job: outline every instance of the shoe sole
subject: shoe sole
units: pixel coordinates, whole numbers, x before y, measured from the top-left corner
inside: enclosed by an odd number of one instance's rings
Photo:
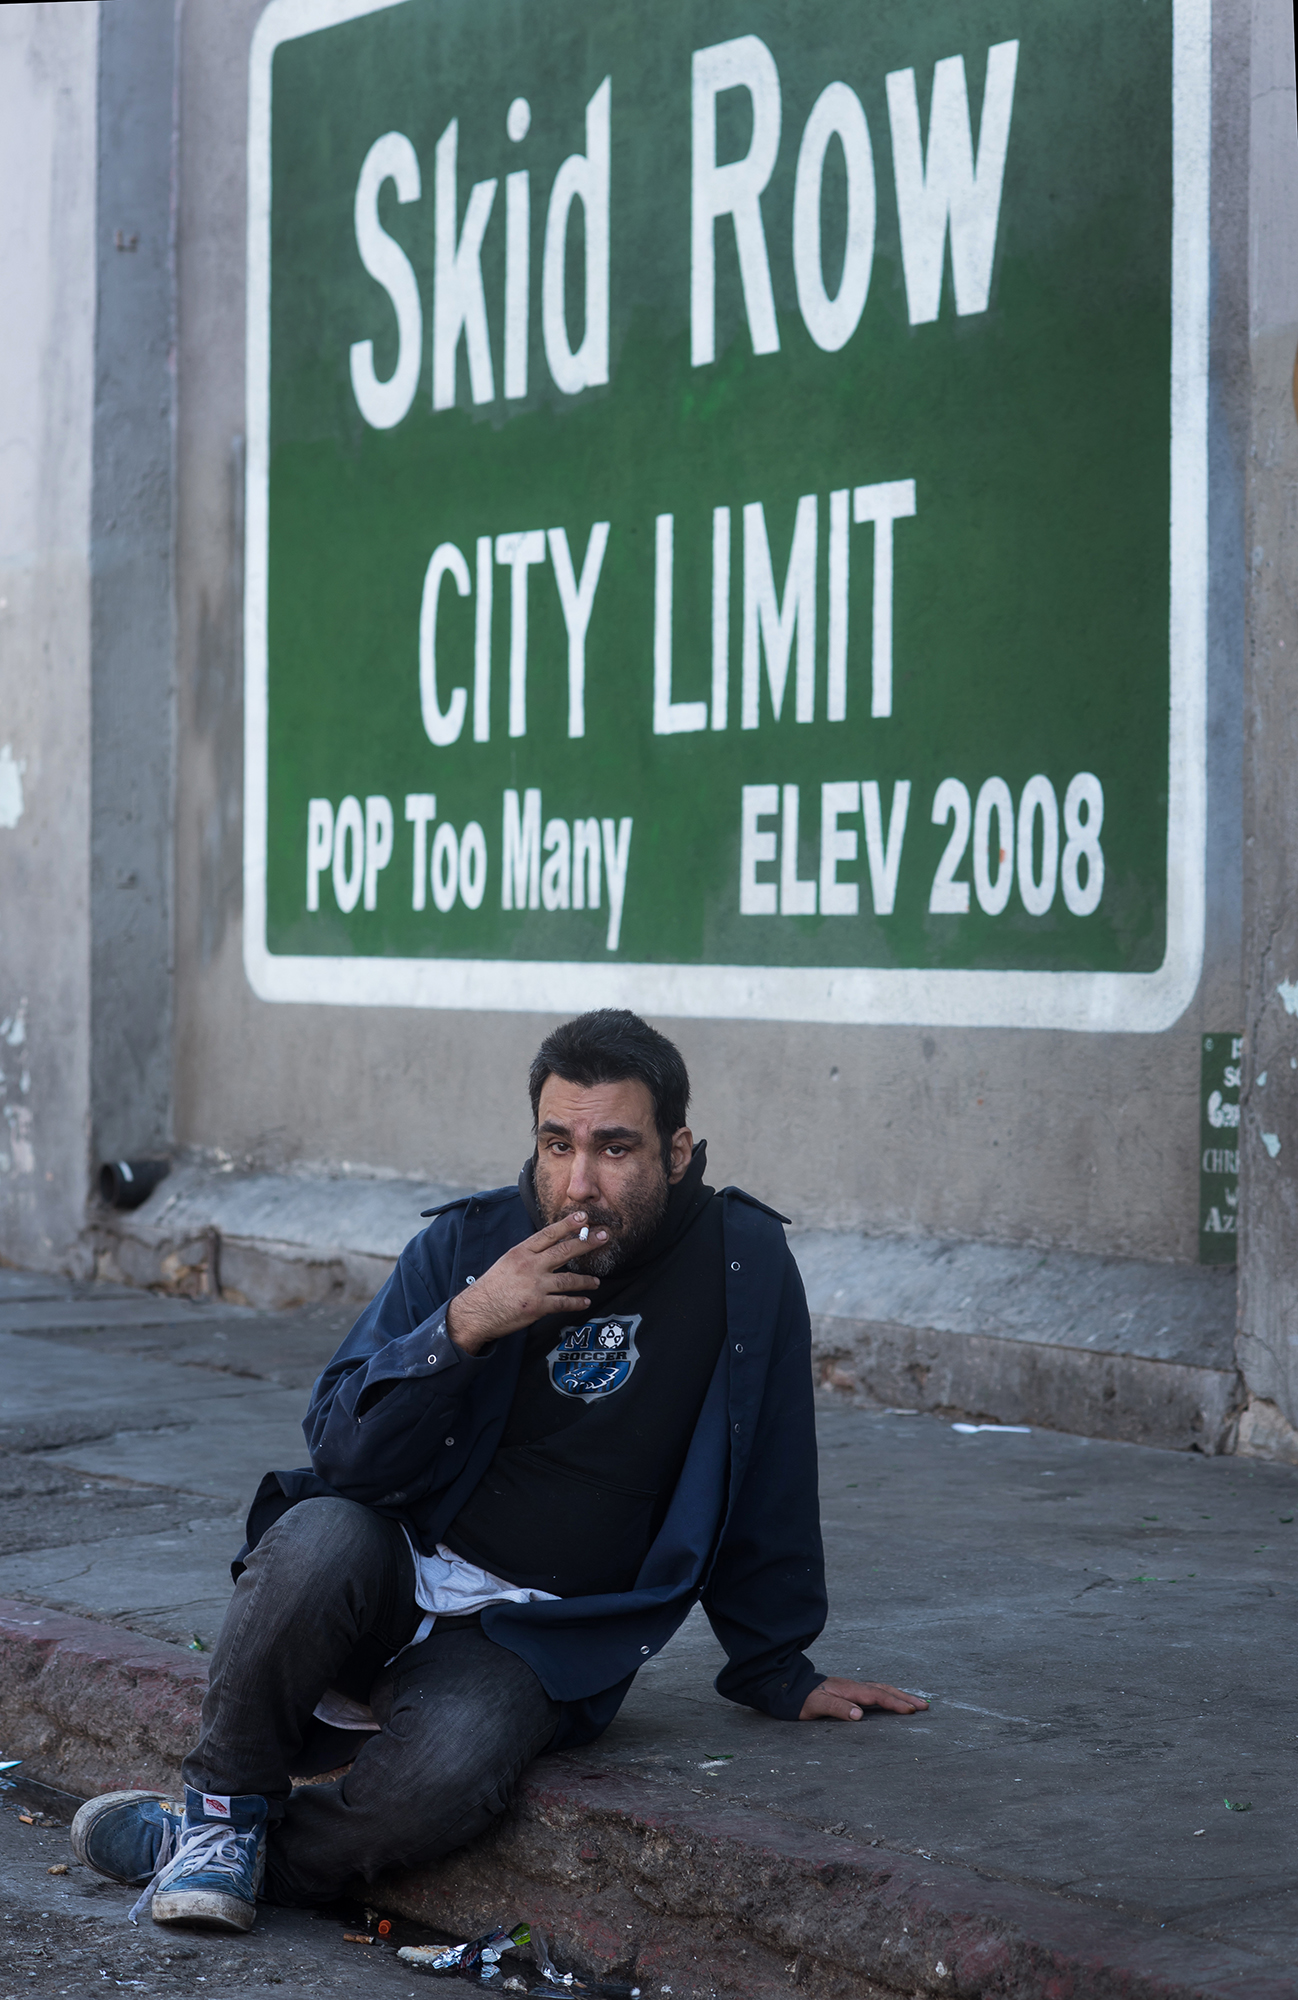
[[[160,1924],[182,1923],[199,1925],[220,1930],[246,1932],[253,1926],[256,1913],[255,1903],[211,1889],[182,1889],[155,1892],[150,1908],[153,1920]]]
[[[89,1837],[101,1818],[121,1805],[138,1802],[154,1802],[166,1805],[171,1804],[164,1793],[141,1790],[124,1790],[98,1796],[81,1807],[74,1818],[69,1831],[70,1844],[76,1860],[108,1880],[121,1880],[97,1864],[88,1851]]]

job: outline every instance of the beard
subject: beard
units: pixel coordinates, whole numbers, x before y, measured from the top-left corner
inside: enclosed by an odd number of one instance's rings
[[[550,1200],[539,1160],[534,1170],[537,1199],[545,1224],[551,1224],[581,1210],[591,1229],[602,1228],[609,1230],[609,1240],[603,1245],[571,1258],[562,1269],[603,1278],[610,1276],[648,1243],[658,1228],[668,1205],[669,1189],[666,1173],[659,1167],[656,1175],[640,1186],[627,1189],[621,1207],[616,1210],[588,1203],[558,1202]]]

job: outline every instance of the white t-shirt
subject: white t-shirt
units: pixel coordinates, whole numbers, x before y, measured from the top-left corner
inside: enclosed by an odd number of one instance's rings
[[[406,1535],[415,1569],[415,1603],[425,1614],[408,1646],[419,1644],[431,1633],[438,1616],[465,1616],[496,1602],[553,1601],[555,1593],[512,1585],[471,1563],[440,1543],[432,1556],[418,1554]],[[381,1727],[369,1706],[328,1688],[312,1712],[318,1720],[342,1729],[376,1731]]]

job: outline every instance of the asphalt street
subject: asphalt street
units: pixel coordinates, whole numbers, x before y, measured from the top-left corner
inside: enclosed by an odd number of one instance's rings
[[[400,2000],[430,1991],[427,1981],[397,1960],[399,1945],[426,1942],[435,1934],[397,1919],[381,1940],[362,1906],[312,1913],[261,1906],[254,1931],[243,1938],[165,1929],[146,1917],[135,1927],[125,1920],[134,1897],[73,1862],[65,1831],[79,1801],[46,1787],[20,1784],[0,1795],[0,2000],[85,2000],[85,1996],[119,1991],[192,1996],[209,1993],[224,2000],[262,2000],[271,1988],[279,2000],[335,1993],[365,1996],[365,2000]],[[376,1938],[372,1946],[348,1941],[348,1933]]]

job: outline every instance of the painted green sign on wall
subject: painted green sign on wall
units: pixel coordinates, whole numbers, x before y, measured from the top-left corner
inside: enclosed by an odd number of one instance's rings
[[[878,0],[708,0],[629,7],[582,0],[273,0],[255,32],[251,88],[248,387],[246,968],[258,994],[286,1001],[557,1009],[616,1002],[673,1014],[1156,1029],[1177,1018],[1197,983],[1203,926],[1208,0]]]

